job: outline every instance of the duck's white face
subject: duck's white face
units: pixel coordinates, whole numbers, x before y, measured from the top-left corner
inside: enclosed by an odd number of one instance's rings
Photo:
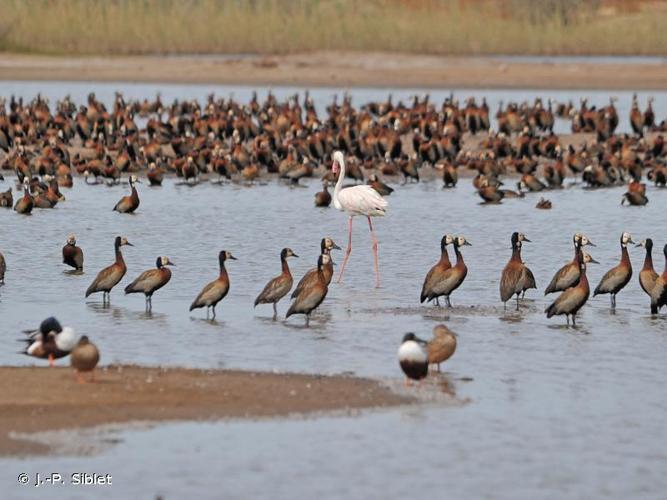
[[[455,237],[454,235],[450,234],[446,234],[445,237],[445,245],[449,245],[454,243]]]
[[[162,256],[161,258],[161,262],[162,266],[173,265],[173,264],[167,256]]]
[[[623,245],[627,245],[629,243],[633,243],[632,238],[630,234],[626,232],[624,232],[621,239]]]
[[[525,235],[524,233],[519,233],[518,238],[520,242],[526,241],[530,241]]]
[[[639,247],[646,247],[646,239],[642,240],[636,245]]]
[[[76,238],[74,234],[70,234],[67,239],[67,243],[71,245],[75,245],[76,243]]]
[[[464,236],[461,235],[456,237],[456,241],[459,247],[460,246],[465,246],[463,245],[471,246],[471,245]]]
[[[121,246],[131,245],[127,239],[128,238],[122,237],[121,240]]]

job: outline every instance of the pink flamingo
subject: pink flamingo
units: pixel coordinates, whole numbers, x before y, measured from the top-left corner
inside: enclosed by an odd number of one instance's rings
[[[339,173],[338,180],[333,195],[333,202],[336,209],[347,212],[349,216],[349,239],[344,259],[337,282],[340,283],[352,249],[352,233],[353,217],[359,215],[367,217],[373,243],[374,263],[376,278],[376,287],[380,287],[380,278],[378,262],[378,243],[370,217],[385,215],[388,202],[369,185],[358,185],[342,189],[342,185],[345,174],[345,165],[344,156],[341,151],[335,151],[333,155],[333,163],[332,170],[334,174]]]

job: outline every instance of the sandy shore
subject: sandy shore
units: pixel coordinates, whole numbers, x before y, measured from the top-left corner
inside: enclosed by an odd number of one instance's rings
[[[356,86],[450,88],[490,88],[660,90],[667,88],[667,64],[606,62],[600,63],[581,61],[558,63],[482,57],[452,57],[383,53],[316,52],[281,56],[141,56],[115,57],[68,57],[10,54],[0,54],[0,80],[54,80],[104,82],[115,81],[174,83],[321,86],[351,87]]]
[[[374,380],[354,377],[264,373],[228,370],[202,370],[175,368],[166,369],[131,366],[112,366],[98,370],[96,383],[77,384],[69,368],[13,367],[0,367],[3,388],[0,403],[0,456],[45,453],[49,451],[45,445],[11,438],[10,434],[79,428],[139,421],[212,420],[218,419],[274,417],[316,412],[393,406],[414,402],[411,398],[398,395]]]

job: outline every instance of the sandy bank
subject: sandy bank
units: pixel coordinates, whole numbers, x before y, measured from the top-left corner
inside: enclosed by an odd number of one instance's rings
[[[258,57],[210,56],[63,57],[14,54],[0,54],[0,80],[128,81],[132,82],[269,85],[322,86],[350,87],[357,86],[449,88],[611,89],[644,90],[663,89],[667,87],[667,64],[573,61],[559,63],[483,57],[450,57],[384,53],[331,52]]]
[[[203,370],[176,368],[167,369],[132,366],[111,366],[98,371],[96,383],[77,384],[69,368],[0,367],[0,377],[3,381],[3,390],[0,399],[0,455],[20,455],[49,452],[43,445],[11,438],[9,434],[68,429],[140,421],[209,420],[213,419],[274,417],[325,411],[394,406],[413,402],[410,398],[398,395],[374,380],[354,377],[264,373],[228,370]]]

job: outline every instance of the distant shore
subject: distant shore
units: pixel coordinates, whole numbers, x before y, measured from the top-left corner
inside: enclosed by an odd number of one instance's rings
[[[628,64],[623,61],[568,59],[556,63],[550,60],[484,57],[449,57],[384,53],[335,52],[316,52],[303,54],[267,56],[164,56],[74,57],[32,55],[0,53],[0,80],[77,81],[102,82],[137,82],[191,84],[218,84],[264,86],[429,88],[461,88],[629,90],[664,90],[667,86],[667,64],[643,61]]]
[[[15,456],[49,453],[48,446],[28,440],[14,439],[12,435],[142,421],[212,420],[230,418],[253,418],[276,417],[317,412],[396,406],[413,402],[412,398],[396,394],[376,381],[359,377],[264,373],[233,370],[205,370],[178,368],[154,368],[134,366],[110,366],[96,371],[97,383],[77,384],[70,368],[0,367],[0,377],[4,382],[3,396],[0,402],[0,456]]]

